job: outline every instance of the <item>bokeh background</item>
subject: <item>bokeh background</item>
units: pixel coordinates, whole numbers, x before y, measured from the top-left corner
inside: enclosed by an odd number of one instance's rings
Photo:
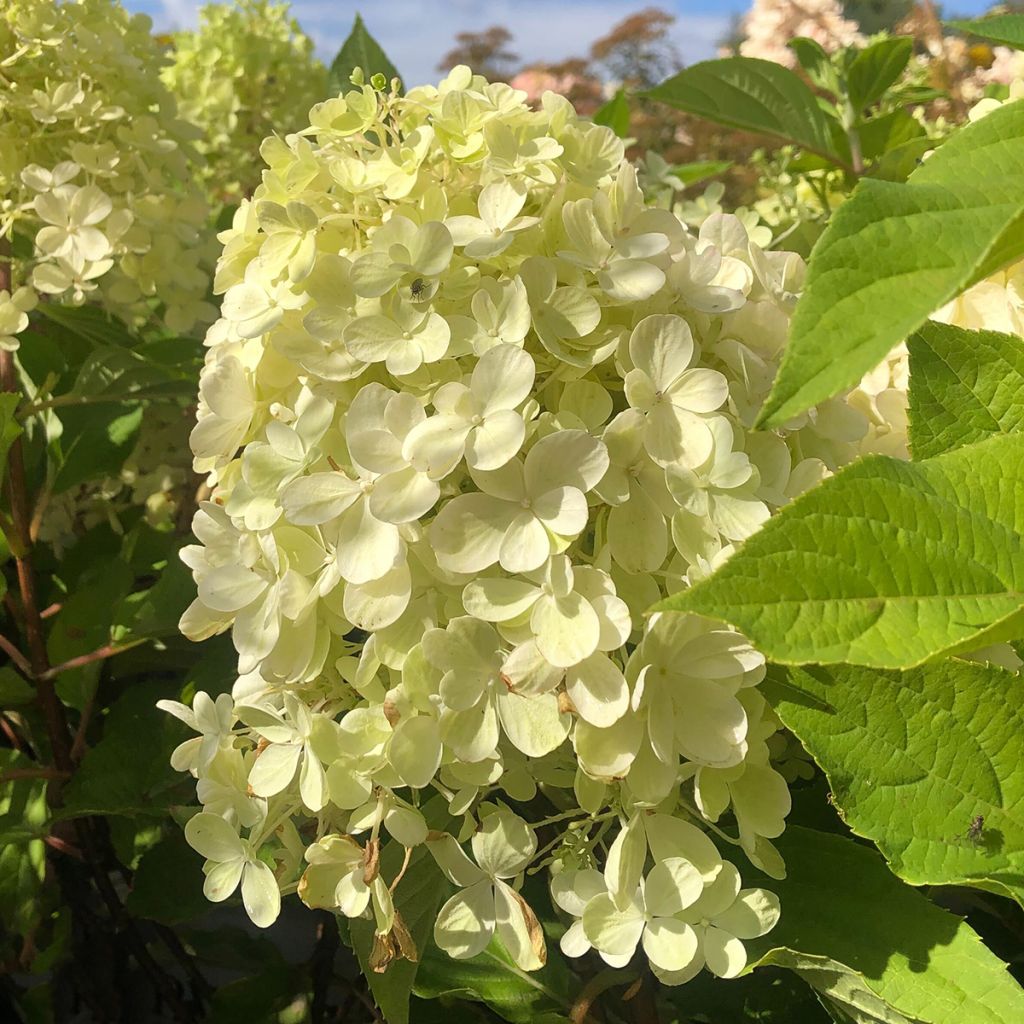
[[[571,58],[586,58],[593,43],[603,38],[628,16],[650,10],[649,2],[623,3],[619,0],[390,0],[386,3],[344,0],[293,0],[292,11],[306,33],[315,40],[318,57],[329,61],[349,32],[355,13],[360,12],[369,30],[412,85],[434,79],[438,63],[453,47],[457,32],[479,33],[493,26],[506,28],[510,34],[508,49],[518,66],[561,63]],[[660,0],[656,7],[675,18],[667,33],[686,64],[715,56],[718,45],[730,38],[750,5],[749,0],[698,0],[688,3]],[[201,4],[192,0],[124,0],[127,9],[149,13],[157,31],[171,31],[195,27]],[[991,5],[983,0],[956,0],[943,10],[949,16],[980,13]],[[849,15],[864,26],[864,10],[895,6],[882,0],[864,0],[846,5]]]

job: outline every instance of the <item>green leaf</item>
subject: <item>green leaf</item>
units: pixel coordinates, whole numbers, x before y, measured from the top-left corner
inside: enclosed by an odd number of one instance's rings
[[[45,910],[40,898],[46,867],[45,849],[42,838],[46,833],[47,813],[45,781],[37,779],[17,779],[0,784],[0,919],[16,933],[25,934],[32,930]],[[35,765],[30,759],[13,750],[0,749],[0,773],[13,769],[29,770]]]
[[[15,414],[20,401],[20,395],[16,393],[2,393],[0,397],[0,483],[3,480],[6,470],[8,452],[14,442],[23,432],[22,428],[15,418]]]
[[[624,138],[629,135],[630,123],[630,110],[629,103],[624,90],[620,88],[616,92],[613,98],[600,107],[593,115],[593,123],[611,128],[617,137]]]
[[[835,71],[830,57],[819,42],[809,37],[796,37],[789,40],[786,45],[794,52],[800,65],[814,83],[823,88],[834,85]]]
[[[90,815],[113,815],[162,818],[183,791],[183,780],[169,765],[170,753],[177,744],[192,734],[184,725],[156,707],[157,700],[170,695],[166,681],[135,683],[111,708],[105,719],[102,739],[86,753],[78,770],[65,789],[65,802],[59,816],[68,818]]]
[[[57,303],[39,303],[37,311],[41,316],[62,328],[64,332],[95,347],[114,345],[130,348],[134,347],[138,339],[121,321],[111,316],[95,305],[70,306]]]
[[[134,638],[174,636],[178,634],[178,624],[181,616],[195,597],[195,586],[190,572],[177,556],[177,549],[169,553],[167,565],[162,569],[156,583],[147,590],[127,596],[119,611],[123,633],[117,637],[119,644]]]
[[[855,383],[940,306],[989,273],[1024,252],[1024,231],[1019,220],[1024,212],[1024,192],[1020,187],[1020,168],[1024,163],[1024,104],[1010,103],[958,131],[902,183],[863,179],[850,199],[837,209],[810,260],[805,291],[792,318],[790,338],[778,376],[758,420],[759,426],[778,427],[807,409]]]
[[[0,708],[13,707],[31,702],[35,696],[35,689],[27,682],[10,666],[0,667]]]
[[[796,74],[773,62],[746,57],[732,57],[694,64],[643,95],[695,115],[736,129],[770,135],[819,154],[835,163],[841,162],[832,143],[830,122],[813,93]]]
[[[362,70],[367,81],[375,74],[381,73],[389,80],[401,76],[376,41],[367,30],[361,17],[357,12],[351,32],[334,59],[328,72],[328,87],[331,92],[344,92],[353,88],[349,77],[357,67]]]
[[[47,641],[48,656],[52,665],[60,665],[82,655],[87,655],[110,643],[112,639],[112,625],[120,602],[129,591],[134,578],[130,569],[121,559],[113,559],[103,565],[94,565],[78,582],[82,587],[71,594],[57,615]],[[102,659],[83,666],[62,671],[57,677],[56,686],[58,694],[64,702],[80,710],[84,708],[93,695],[102,669]]]
[[[547,965],[539,970],[528,972],[521,970],[495,939],[479,956],[464,960],[453,960],[432,946],[420,966],[415,987],[416,995],[425,998],[452,997],[483,1002],[510,1024],[538,1024],[542,1021],[564,1020],[573,1002],[569,994],[570,975],[564,959],[556,952],[551,953]]]
[[[923,895],[896,879],[873,850],[843,837],[792,826],[775,842],[787,862],[786,880],[765,879],[762,883],[779,895],[783,912],[777,926],[765,937],[746,944],[754,967],[769,964],[790,968],[838,1004],[856,1021],[875,1019],[891,1024],[1015,1024],[1024,1019],[1024,991],[964,921],[930,903]]]
[[[53,494],[59,494],[96,477],[104,477],[118,472],[132,451],[141,425],[144,409],[137,403],[113,402],[110,404],[62,408],[59,415],[64,428],[63,445],[63,461],[54,479]]]
[[[898,80],[908,64],[913,52],[913,40],[909,37],[895,37],[882,40],[860,51],[847,69],[847,90],[851,106],[859,112],[882,98],[888,88]]]
[[[998,14],[973,20],[955,20],[946,22],[946,25],[962,32],[1018,49],[1024,49],[1024,14]]]
[[[189,396],[189,387],[194,385],[185,372],[153,360],[153,355],[167,359],[164,342],[156,342],[134,349],[128,349],[115,346],[104,346],[94,349],[84,360],[70,394],[93,404],[102,401],[121,401]],[[185,348],[189,342],[174,338],[173,347]]]
[[[421,845],[414,852],[407,870],[396,891],[395,905],[411,935],[422,960],[428,946],[432,941],[432,929],[441,901],[450,890],[442,873],[425,847]],[[361,968],[376,1002],[388,1024],[409,1024],[409,1002],[421,963],[404,959],[394,960],[383,973],[374,972],[370,962],[375,928],[373,921],[354,919],[349,922],[351,937]],[[390,843],[381,858],[383,877],[390,879],[396,876],[401,867],[405,850],[396,843]],[[435,797],[430,803],[441,800]]]
[[[1024,901],[1024,678],[997,667],[950,660],[902,673],[850,667],[794,669],[772,668],[764,691],[784,724],[798,736],[829,778],[836,805],[854,832],[876,842],[894,872],[912,884],[974,885]],[[966,835],[977,815],[984,817],[984,829],[972,840]]]
[[[884,668],[910,668],[940,655],[964,651],[1018,635],[1024,594],[1024,504],[1017,498],[1024,488],[1024,435],[996,437],[917,464],[875,455],[854,463],[784,508],[708,579],[662,602],[659,609],[694,612],[724,619],[740,628],[771,660],[789,664],[842,662]]]
[[[111,624],[119,603],[129,591],[135,576],[124,561],[115,558],[103,563],[93,563],[77,582],[77,587],[67,599],[54,619],[47,641],[47,650],[50,663],[56,666],[105,646],[111,641]],[[101,660],[85,666],[61,672],[57,677],[55,686],[62,700],[81,711],[93,695],[102,666]]]
[[[175,829],[172,834],[155,845],[143,855],[133,876],[131,889],[126,901],[126,907],[131,914],[167,925],[177,925],[201,916],[212,908],[202,892],[203,882],[202,861],[185,841],[183,832]]]
[[[926,459],[994,435],[1017,433],[1024,430],[1024,345],[1020,337],[991,331],[974,331],[929,321],[910,338],[909,438],[914,458]]]
[[[898,109],[861,123],[857,129],[864,159],[868,161],[877,161],[888,152],[896,149],[912,141],[926,139],[925,130],[918,121],[903,109]],[[934,148],[934,144],[929,139],[927,148]]]
[[[673,166],[670,172],[688,186],[719,175],[730,169],[734,164],[730,161],[697,161]]]
[[[875,161],[867,172],[872,178],[894,182],[904,182],[922,163],[924,154],[938,146],[938,142],[922,134],[907,141],[887,148]]]
[[[659,993],[678,1013],[677,1021],[710,1021],[716,1024],[828,1024],[832,1020],[820,1003],[814,990],[788,970],[765,966],[755,971],[730,980],[727,985],[708,971],[703,971],[683,986],[662,988]],[[613,972],[620,976],[629,976],[625,970],[619,969]]]

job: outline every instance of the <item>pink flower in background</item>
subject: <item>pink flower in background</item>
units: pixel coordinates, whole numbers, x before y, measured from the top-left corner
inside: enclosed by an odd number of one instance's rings
[[[795,67],[797,62],[794,52],[786,45],[787,41],[796,37],[805,37],[818,41],[827,52],[833,52],[843,47],[864,42],[857,23],[844,17],[838,0],[755,0],[743,23],[745,38],[738,48],[743,56],[765,59],[790,67]]]
[[[601,82],[587,72],[584,61],[571,59],[556,65],[537,64],[526,68],[514,76],[509,83],[513,88],[524,91],[527,95],[527,102],[536,106],[545,92],[550,91],[569,99],[581,115],[590,116],[604,103],[606,98]]]

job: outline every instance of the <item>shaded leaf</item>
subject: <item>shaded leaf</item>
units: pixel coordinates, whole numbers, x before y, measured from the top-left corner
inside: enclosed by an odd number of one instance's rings
[[[111,641],[111,630],[118,604],[130,589],[134,581],[134,575],[128,565],[118,557],[104,562],[96,561],[76,582],[76,588],[67,599],[54,619],[47,641],[47,650],[50,663],[55,666],[103,647]],[[55,685],[62,700],[81,711],[93,694],[103,665],[100,660],[87,665],[62,672],[57,676]]]
[[[188,785],[169,765],[170,753],[177,744],[192,734],[182,723],[156,708],[156,701],[169,695],[166,682],[135,683],[116,701],[106,716],[102,739],[86,753],[78,770],[64,790],[65,800],[59,816],[67,818],[97,814],[104,814],[160,818],[166,815],[168,808]]]
[[[176,829],[172,833],[144,853],[133,876],[132,887],[126,901],[126,907],[133,915],[169,925],[177,925],[200,916],[212,909],[202,892],[203,882],[202,861],[188,845],[182,832]]]
[[[54,480],[53,493],[58,495],[95,477],[104,477],[118,473],[133,449],[141,426],[144,409],[137,403],[113,402],[109,404],[62,408],[59,414],[64,430],[62,439],[63,460]]]
[[[35,696],[35,689],[10,666],[2,666],[0,670],[0,708],[13,707],[31,702]]]
[[[7,456],[12,444],[23,432],[22,428],[15,418],[15,414],[20,401],[20,395],[16,393],[2,393],[0,397],[0,483],[6,474]]]
[[[826,88],[833,83],[834,72],[830,56],[819,42],[809,37],[796,37],[787,41],[786,45],[794,52],[800,65],[814,83],[821,87]]]
[[[1014,1024],[1024,1018],[1024,991],[963,920],[941,909],[891,874],[879,854],[846,838],[792,826],[775,842],[787,862],[788,874],[786,880],[764,879],[761,883],[779,895],[782,907],[780,922],[765,937],[746,943],[754,967],[767,964],[789,967],[842,1008],[853,1021],[876,1019],[891,1024]]]

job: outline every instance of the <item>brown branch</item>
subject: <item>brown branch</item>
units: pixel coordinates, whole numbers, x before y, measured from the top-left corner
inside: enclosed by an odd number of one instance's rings
[[[79,721],[74,737],[71,750],[71,755],[74,762],[78,765],[85,752],[87,730],[95,707],[96,696],[94,692],[83,709]]]
[[[37,677],[41,680],[51,680],[64,672],[83,667],[92,663],[112,657],[132,649],[145,642],[142,638],[122,645],[109,644],[91,652],[70,659],[56,666],[47,669]]]
[[[4,714],[0,714],[0,731],[2,731],[10,743],[12,748],[23,753],[28,753],[28,746],[18,734],[13,725]]]
[[[74,767],[71,751],[71,740],[63,705],[58,698],[53,681],[54,676],[72,663],[66,663],[53,672],[49,663],[44,630],[37,597],[31,555],[32,537],[23,449],[20,437],[10,446],[5,485],[8,497],[13,535],[8,538],[15,560],[28,649],[28,661],[36,686],[36,698],[43,713],[56,767],[69,775]],[[107,872],[90,819],[82,819],[74,824],[82,852],[115,926],[122,928],[134,958],[149,978],[177,1021],[188,1022],[196,1020],[197,1014],[183,1002],[172,979],[153,958],[137,923],[125,910]],[[12,351],[2,350],[0,354],[0,390],[16,394],[20,390]],[[12,290],[8,246],[0,244],[0,290]],[[60,786],[55,784],[48,787],[48,797],[53,806],[60,803]]]
[[[85,861],[85,857],[79,848],[54,835],[46,835],[43,839],[44,843],[59,852],[72,857],[80,861]]]
[[[8,656],[22,674],[31,679],[34,674],[32,668],[24,654],[17,648],[15,644],[6,637],[0,634],[0,647]]]
[[[586,1024],[595,1020],[592,1012],[597,1006],[597,1001],[600,995],[611,988],[630,984],[638,980],[635,972],[616,969],[602,970],[585,984],[571,1007],[569,1017],[571,1024]],[[628,992],[623,997],[627,1000],[631,998]]]

